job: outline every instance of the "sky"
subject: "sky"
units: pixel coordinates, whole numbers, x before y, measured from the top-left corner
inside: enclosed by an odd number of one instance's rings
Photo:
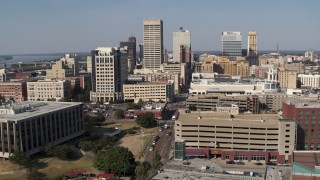
[[[132,35],[136,37],[139,44],[143,41],[143,20],[151,18],[162,19],[164,24],[164,47],[172,52],[172,34],[181,27],[191,31],[192,50],[197,51],[221,51],[221,32],[226,31],[240,31],[242,35],[242,49],[247,48],[247,33],[252,30],[257,31],[258,45],[258,50],[275,50],[279,43],[279,50],[320,50],[320,0],[270,0],[266,1],[248,0],[51,0],[0,0],[0,55],[15,54],[25,54],[71,52],[89,52],[93,49],[104,46],[119,46],[119,41],[126,41],[128,37]]]

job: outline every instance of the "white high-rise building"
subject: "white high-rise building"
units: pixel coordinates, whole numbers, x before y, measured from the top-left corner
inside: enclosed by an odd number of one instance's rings
[[[180,61],[181,57],[180,59],[181,52],[180,47],[181,45],[186,46],[190,46],[191,44],[191,34],[189,30],[184,30],[181,26],[180,29],[178,32],[173,32],[173,60],[178,61]]]
[[[229,57],[232,60],[236,60],[234,59],[238,56],[242,56],[242,46],[241,48],[242,37],[241,32],[223,32],[222,35],[222,54]]]
[[[299,74],[298,77],[299,77],[301,82],[301,86],[309,86],[313,88],[319,88],[320,86],[320,75],[313,75]]]
[[[119,48],[105,47],[101,47],[91,52],[92,58],[92,90],[90,93],[90,100],[98,102],[105,102],[122,100],[122,85],[125,80],[126,82],[126,77],[128,73],[127,64],[127,58],[121,58],[121,52]]]
[[[147,19],[149,20],[144,20],[144,35],[143,39],[144,49],[143,53],[144,53],[143,67],[149,69],[153,70],[157,70],[160,69],[160,66],[163,62],[163,22],[162,20],[154,19]]]

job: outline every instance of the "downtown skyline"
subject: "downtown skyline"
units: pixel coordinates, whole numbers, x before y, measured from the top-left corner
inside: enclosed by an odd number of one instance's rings
[[[151,18],[163,19],[164,47],[172,52],[173,33],[182,27],[191,31],[192,51],[221,51],[221,32],[226,31],[240,31],[243,37],[242,49],[246,49],[248,31],[257,31],[258,45],[258,51],[265,50],[275,50],[278,43],[280,50],[319,50],[320,36],[316,35],[320,30],[320,24],[316,22],[320,14],[316,9],[320,3],[316,1],[308,1],[308,3],[297,1],[270,1],[257,3],[251,0],[238,2],[228,1],[202,1],[201,4],[193,2],[182,2],[135,0],[137,1],[112,1],[108,2],[97,0],[88,2],[82,0],[78,1],[72,0],[65,2],[60,0],[52,2],[44,2],[37,0],[26,2],[18,0],[5,0],[0,2],[0,24],[4,25],[0,33],[0,54],[23,54],[69,52],[88,52],[92,49],[103,46],[119,46],[119,42],[125,40],[132,35],[137,38],[137,44],[143,42],[143,20]]]

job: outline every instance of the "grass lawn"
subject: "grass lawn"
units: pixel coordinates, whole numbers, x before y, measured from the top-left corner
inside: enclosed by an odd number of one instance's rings
[[[38,172],[47,178],[50,179],[67,174],[69,172],[71,172],[79,170],[86,170],[89,172],[95,172],[99,171],[97,170],[93,167],[93,160],[89,158],[85,157],[83,157],[77,160],[69,161],[63,161],[53,157],[51,158],[43,158],[39,159],[39,162],[37,166],[36,164],[37,170]],[[15,174],[0,175],[0,179],[9,179],[26,179],[26,173],[13,173]],[[9,162],[4,162],[9,164],[5,167],[9,167],[13,165]],[[4,169],[8,170],[6,168],[1,167],[2,173]],[[0,167],[4,165],[0,164]]]

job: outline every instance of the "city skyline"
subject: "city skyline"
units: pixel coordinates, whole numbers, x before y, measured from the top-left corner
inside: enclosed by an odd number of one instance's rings
[[[201,4],[194,2],[189,2],[153,1],[140,0],[132,1],[127,0],[119,2],[115,1],[106,2],[98,0],[88,2],[71,0],[66,2],[61,0],[46,2],[35,0],[26,2],[19,0],[10,1],[6,0],[0,2],[0,22],[3,26],[0,35],[1,42],[0,47],[0,54],[24,54],[70,52],[88,52],[92,49],[103,46],[118,46],[120,41],[125,41],[131,34],[137,38],[137,44],[143,42],[143,20],[151,18],[161,19],[164,23],[164,48],[172,52],[172,35],[180,26],[192,31],[192,50],[197,51],[221,51],[221,31],[239,31],[244,35],[253,30],[259,34],[258,50],[275,50],[278,43],[281,50],[319,50],[320,36],[315,35],[320,31],[320,24],[316,23],[320,13],[315,7],[319,7],[320,2],[313,0],[307,3],[298,1],[270,1],[257,4],[251,0],[238,2],[232,1],[202,1]],[[247,39],[243,38],[242,49],[246,49]]]

